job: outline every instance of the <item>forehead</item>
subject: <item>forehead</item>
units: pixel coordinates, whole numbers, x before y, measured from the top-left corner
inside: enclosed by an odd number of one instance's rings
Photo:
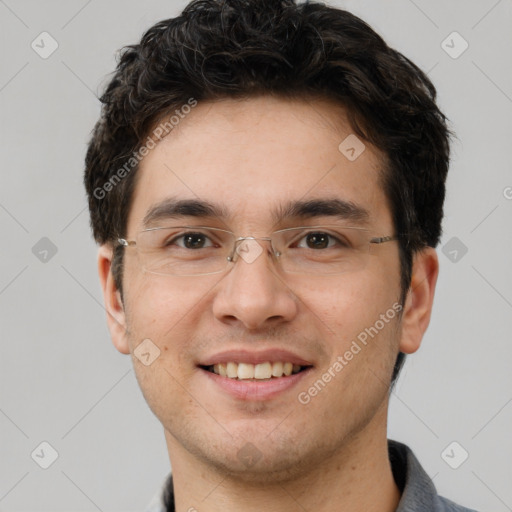
[[[368,212],[369,221],[382,224],[391,223],[387,201],[381,186],[381,178],[385,162],[383,155],[372,146],[355,138],[342,107],[327,101],[300,101],[262,97],[243,100],[225,100],[208,103],[200,103],[164,138],[146,155],[140,164],[127,230],[141,229],[149,211],[169,199],[199,200],[220,206],[232,228],[274,224],[277,212],[286,210],[293,202],[320,199],[339,200]]]

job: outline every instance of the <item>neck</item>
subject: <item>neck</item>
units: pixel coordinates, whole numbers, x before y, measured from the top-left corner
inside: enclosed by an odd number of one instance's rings
[[[227,512],[243,510],[249,512],[265,510],[269,512],[287,512],[291,510],[313,510],[320,512],[339,510],[346,512],[394,512],[400,500],[400,493],[394,481],[389,460],[385,427],[379,435],[369,424],[366,429],[353,437],[321,463],[308,468],[307,472],[286,480],[269,479],[266,483],[249,483],[227,473],[222,474],[188,452],[166,431],[166,437],[172,466],[176,511]]]

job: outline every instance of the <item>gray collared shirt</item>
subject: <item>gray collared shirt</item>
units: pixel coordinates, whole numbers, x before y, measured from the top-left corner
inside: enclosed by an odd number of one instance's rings
[[[395,512],[475,512],[475,511],[456,504],[448,499],[439,496],[430,478],[424,470],[410,448],[404,444],[388,439],[388,451],[393,474],[395,481],[402,494],[398,507]],[[168,475],[158,492],[144,512],[175,512],[172,480],[172,476]]]

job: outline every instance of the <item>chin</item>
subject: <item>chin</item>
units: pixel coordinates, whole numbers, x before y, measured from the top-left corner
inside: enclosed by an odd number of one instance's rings
[[[262,428],[257,432],[249,430],[243,431],[243,436],[225,436],[221,439],[213,439],[211,435],[206,435],[200,439],[180,439],[180,443],[208,467],[214,467],[219,474],[229,475],[230,479],[254,485],[284,484],[310,472],[314,466],[323,464],[327,456],[325,450],[321,450],[318,446],[308,445],[301,435],[292,431],[280,432],[280,436],[269,435],[275,425],[271,428]]]
[[[230,479],[248,484],[266,486],[270,484],[281,485],[294,481],[311,471],[312,465],[312,460],[307,454],[295,457],[289,455],[285,457],[281,454],[274,453],[272,456],[268,454],[263,454],[261,458],[252,465],[241,461],[237,458],[228,460],[223,456],[223,460],[213,459],[208,460],[208,464],[217,468],[219,472],[229,475]]]

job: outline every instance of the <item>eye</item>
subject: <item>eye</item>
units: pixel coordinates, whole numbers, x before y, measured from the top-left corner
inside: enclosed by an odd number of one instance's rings
[[[212,242],[207,235],[199,232],[195,233],[193,232],[189,232],[178,236],[166,241],[165,246],[176,245],[183,248],[188,249],[200,249],[210,247],[214,247]]]
[[[312,232],[308,233],[301,238],[298,243],[296,247],[303,248],[313,249],[317,250],[331,248],[335,246],[342,247],[349,247],[349,244],[345,241],[328,233],[318,231],[320,232]]]

